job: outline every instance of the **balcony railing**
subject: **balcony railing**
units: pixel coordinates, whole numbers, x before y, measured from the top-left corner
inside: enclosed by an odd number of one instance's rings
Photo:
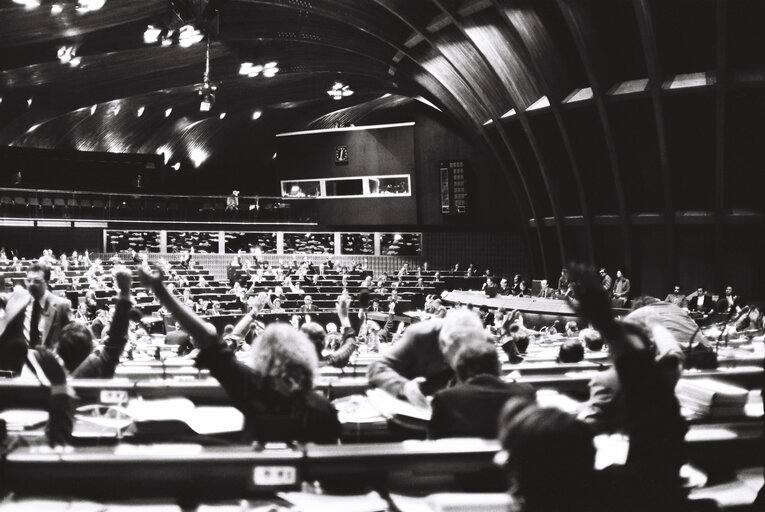
[[[272,196],[238,196],[234,202],[229,196],[199,196],[81,192],[54,190],[0,188],[0,215],[4,217],[86,220],[142,220],[165,221],[273,223],[316,223],[315,202]]]

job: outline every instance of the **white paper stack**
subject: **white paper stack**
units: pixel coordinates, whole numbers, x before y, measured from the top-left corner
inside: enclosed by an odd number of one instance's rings
[[[677,383],[676,393],[681,406],[699,417],[724,417],[743,416],[749,393],[748,390],[717,380],[709,378],[697,378],[693,379],[682,379]]]

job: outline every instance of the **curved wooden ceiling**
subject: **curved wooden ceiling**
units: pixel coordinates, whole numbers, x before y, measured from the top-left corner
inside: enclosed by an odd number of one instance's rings
[[[379,109],[405,106],[421,96],[456,121],[494,157],[514,199],[510,215],[519,220],[545,262],[592,256],[603,243],[619,245],[627,268],[634,250],[630,245],[632,225],[658,218],[671,251],[677,244],[674,222],[687,211],[711,211],[719,222],[735,209],[762,210],[754,196],[727,178],[734,167],[752,171],[761,156],[755,143],[729,138],[729,130],[742,118],[750,126],[758,117],[746,114],[747,104],[762,110],[765,73],[765,34],[759,27],[765,8],[759,0],[237,0],[109,0],[101,11],[77,15],[68,1],[62,14],[51,16],[49,1],[32,10],[8,0],[0,0],[0,145],[152,152],[200,150],[214,154],[216,141],[252,121],[250,113],[259,108],[274,130],[357,122]],[[216,110],[205,115],[197,110],[204,61],[204,43],[187,48],[143,44],[145,26],[171,17],[171,4],[177,10],[218,9],[211,44],[212,79],[219,84]],[[281,72],[273,79],[240,77],[239,63],[277,61]],[[338,78],[351,85],[357,95],[338,103],[329,99],[324,91]],[[57,61],[56,49],[64,45],[77,45],[82,64],[74,69]],[[580,226],[582,243],[566,241],[565,226]],[[607,242],[594,232],[603,225],[613,226]]]

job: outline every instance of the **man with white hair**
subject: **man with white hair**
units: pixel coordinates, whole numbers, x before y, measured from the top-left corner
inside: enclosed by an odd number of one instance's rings
[[[370,364],[367,374],[371,387],[380,387],[395,396],[407,400],[416,405],[427,405],[426,395],[430,395],[447,386],[454,377],[454,356],[465,343],[487,341],[486,334],[481,321],[477,314],[468,310],[454,310],[448,312],[445,318],[437,318],[415,324],[407,328],[402,339],[380,360]]]

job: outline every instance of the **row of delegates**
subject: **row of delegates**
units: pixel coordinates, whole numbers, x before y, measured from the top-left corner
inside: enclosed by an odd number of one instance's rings
[[[610,345],[626,411],[625,429],[630,435],[630,451],[627,465],[594,471],[594,431],[590,425],[561,410],[539,407],[533,398],[533,391],[522,386],[513,386],[499,379],[496,349],[487,340],[480,319],[465,309],[451,310],[443,320],[432,320],[411,326],[389,354],[370,366],[368,373],[369,382],[415,404],[425,405],[428,401],[425,395],[435,393],[432,399],[433,413],[429,432],[434,437],[458,435],[493,437],[498,432],[504,447],[510,454],[507,467],[519,509],[532,511],[676,509],[681,498],[679,479],[683,441],[686,430],[673,390],[674,380],[655,360],[648,331],[642,324],[615,322],[610,307],[611,300],[594,273],[581,276],[579,288],[581,314],[602,333]],[[550,493],[550,481],[556,482],[556,492]],[[508,398],[512,399],[499,414]]]
[[[162,273],[141,267],[139,273],[142,283],[151,290],[163,305],[176,319],[185,332],[189,334],[199,349],[197,364],[208,369],[226,391],[233,403],[245,416],[245,440],[264,443],[269,441],[334,443],[340,438],[341,429],[336,410],[328,401],[313,390],[313,380],[318,367],[318,359],[315,348],[305,335],[288,324],[276,323],[269,325],[253,343],[250,365],[237,361],[232,348],[218,335],[214,326],[206,322],[178,301],[164,286]]]
[[[744,304],[740,296],[736,295],[732,286],[727,286],[721,296],[715,301],[712,295],[706,291],[704,287],[700,287],[689,295],[683,294],[679,285],[676,285],[671,293],[668,294],[665,300],[688,310],[706,314],[715,313],[728,313],[732,312],[737,313],[741,310]]]

